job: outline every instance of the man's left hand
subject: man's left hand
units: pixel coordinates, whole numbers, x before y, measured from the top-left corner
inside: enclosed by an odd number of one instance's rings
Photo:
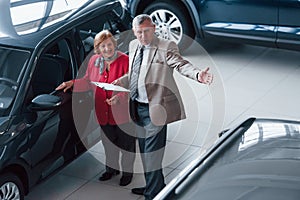
[[[200,72],[199,71],[198,77],[198,81],[204,84],[206,84],[210,85],[212,83],[213,79],[213,74],[209,73],[208,70],[209,72],[209,67],[206,68]]]
[[[116,95],[112,96],[110,99],[106,99],[107,104],[111,106],[114,105],[118,104],[119,102],[119,97]]]

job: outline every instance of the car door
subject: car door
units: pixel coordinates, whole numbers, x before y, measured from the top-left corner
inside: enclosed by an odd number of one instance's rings
[[[47,47],[39,58],[31,83],[31,92],[34,99],[37,95],[53,93],[59,84],[66,81],[82,77],[85,73],[88,61],[93,52],[93,39],[96,34],[104,29],[110,30],[117,38],[121,38],[120,33],[117,15],[112,11],[107,11],[107,13],[100,13],[92,18],[75,21],[67,29],[65,34],[60,36],[61,40],[57,39],[50,44]],[[90,147],[100,140],[100,131],[94,130],[99,127],[91,117],[93,114],[93,102],[88,96],[88,91],[81,94],[69,92],[57,91],[58,95],[62,95],[62,98],[68,98],[68,102],[56,109],[50,110],[35,111],[36,117],[35,121],[32,125],[30,132],[31,136],[31,161],[32,167],[39,168],[39,165],[43,167],[52,160],[51,165],[57,163],[53,161],[53,158],[72,149],[77,143],[79,138],[86,148]],[[66,143],[70,140],[69,147]],[[60,159],[58,163],[62,164]]]
[[[93,100],[89,95],[88,91],[79,94],[75,92],[64,93],[63,91],[57,92],[64,97],[68,98],[68,102],[58,108],[60,109],[40,111],[35,111],[37,118],[31,128],[31,162],[33,167],[40,168],[38,165],[43,166],[55,157],[67,151],[72,151],[72,146],[76,145],[78,141],[83,143],[86,148],[90,147],[100,140],[100,131],[94,130],[99,127],[93,120]],[[31,90],[33,98],[41,94],[47,94],[52,93],[59,84],[66,81],[82,77],[85,72],[89,58],[93,53],[93,39],[96,34],[106,28],[115,34],[120,33],[119,26],[116,22],[119,19],[113,11],[107,11],[107,13],[99,13],[98,15],[88,19],[82,19],[71,24],[65,34],[61,36],[59,41],[53,41],[52,45],[48,44],[45,50],[40,57],[33,75],[31,86]],[[57,162],[62,165],[61,159]],[[53,161],[51,165],[57,163]],[[65,143],[70,141],[69,145]]]
[[[221,1],[209,0],[203,0],[199,9],[202,27],[203,32],[205,36],[210,36],[223,37],[228,39],[232,39],[236,41],[246,42],[248,41],[255,44],[262,44],[267,43],[268,45],[275,46],[275,31],[277,23],[277,6],[275,0],[225,0]]]
[[[298,0],[278,0],[279,2],[279,21],[278,25],[277,42],[278,47],[283,48],[293,49],[300,50],[300,1]]]
[[[43,166],[46,161],[53,158],[53,157],[61,155],[63,150],[65,150],[65,146],[70,134],[73,131],[71,122],[72,118],[70,103],[66,103],[67,95],[61,96],[63,104],[62,104],[56,109],[34,109],[30,110],[31,115],[36,117],[32,120],[30,129],[28,131],[30,135],[30,147],[31,167],[36,168],[40,165],[45,169],[50,166]],[[38,59],[30,84],[27,99],[34,99],[40,96],[39,95],[55,93],[55,88],[61,83],[72,78],[72,71],[70,63],[70,55],[63,53],[65,52],[69,52],[68,42],[63,39],[47,45],[45,49]]]

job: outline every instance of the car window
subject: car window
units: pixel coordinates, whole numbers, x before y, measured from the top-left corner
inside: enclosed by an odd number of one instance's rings
[[[28,59],[30,54],[29,52],[20,50],[1,47],[0,48],[0,110],[3,111],[9,108],[12,103],[14,99],[19,86],[19,84],[21,80],[23,72],[25,69],[26,63]]]
[[[105,13],[100,17],[98,17],[91,20],[83,24],[78,27],[77,28],[79,32],[80,37],[84,46],[85,52],[88,53],[92,51],[93,49],[93,41],[96,34],[101,31],[105,29],[109,30],[112,34],[117,35],[120,33],[117,23],[114,18],[114,14],[112,13]]]
[[[128,51],[128,45],[130,40],[132,40],[133,36],[130,31],[122,32],[126,30],[116,13],[112,11],[110,12],[104,13],[80,25],[76,27],[77,36],[80,41],[76,41],[79,45],[79,54],[81,57],[81,62],[88,60],[91,55],[93,54],[94,46],[93,44],[95,35],[104,29],[108,30],[113,34],[117,41],[118,47],[119,50],[125,53]],[[85,62],[83,66],[86,66],[86,62]]]
[[[48,94],[54,91],[56,87],[64,81],[72,79],[73,73],[69,51],[68,43],[64,40],[59,41],[55,42],[50,45],[45,50],[40,57],[35,68],[31,86],[32,92],[32,96],[34,97],[40,94]]]

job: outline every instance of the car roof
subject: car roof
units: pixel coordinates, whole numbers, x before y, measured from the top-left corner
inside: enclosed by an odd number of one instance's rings
[[[94,10],[99,7],[106,9],[111,5],[119,1],[103,0],[58,0],[54,1],[44,0],[37,1],[33,0],[24,1],[14,0],[1,0],[0,5],[1,9],[0,16],[0,45],[7,46],[12,46],[22,48],[31,49],[38,45],[39,42],[50,35],[53,31],[61,31],[65,25],[81,16],[93,11]]]

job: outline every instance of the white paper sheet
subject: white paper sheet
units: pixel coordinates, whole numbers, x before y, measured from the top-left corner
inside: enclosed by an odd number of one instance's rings
[[[112,84],[105,83],[99,82],[94,82],[92,81],[91,83],[105,90],[113,91],[124,92],[129,92],[131,91],[127,89],[120,86],[119,86]]]

